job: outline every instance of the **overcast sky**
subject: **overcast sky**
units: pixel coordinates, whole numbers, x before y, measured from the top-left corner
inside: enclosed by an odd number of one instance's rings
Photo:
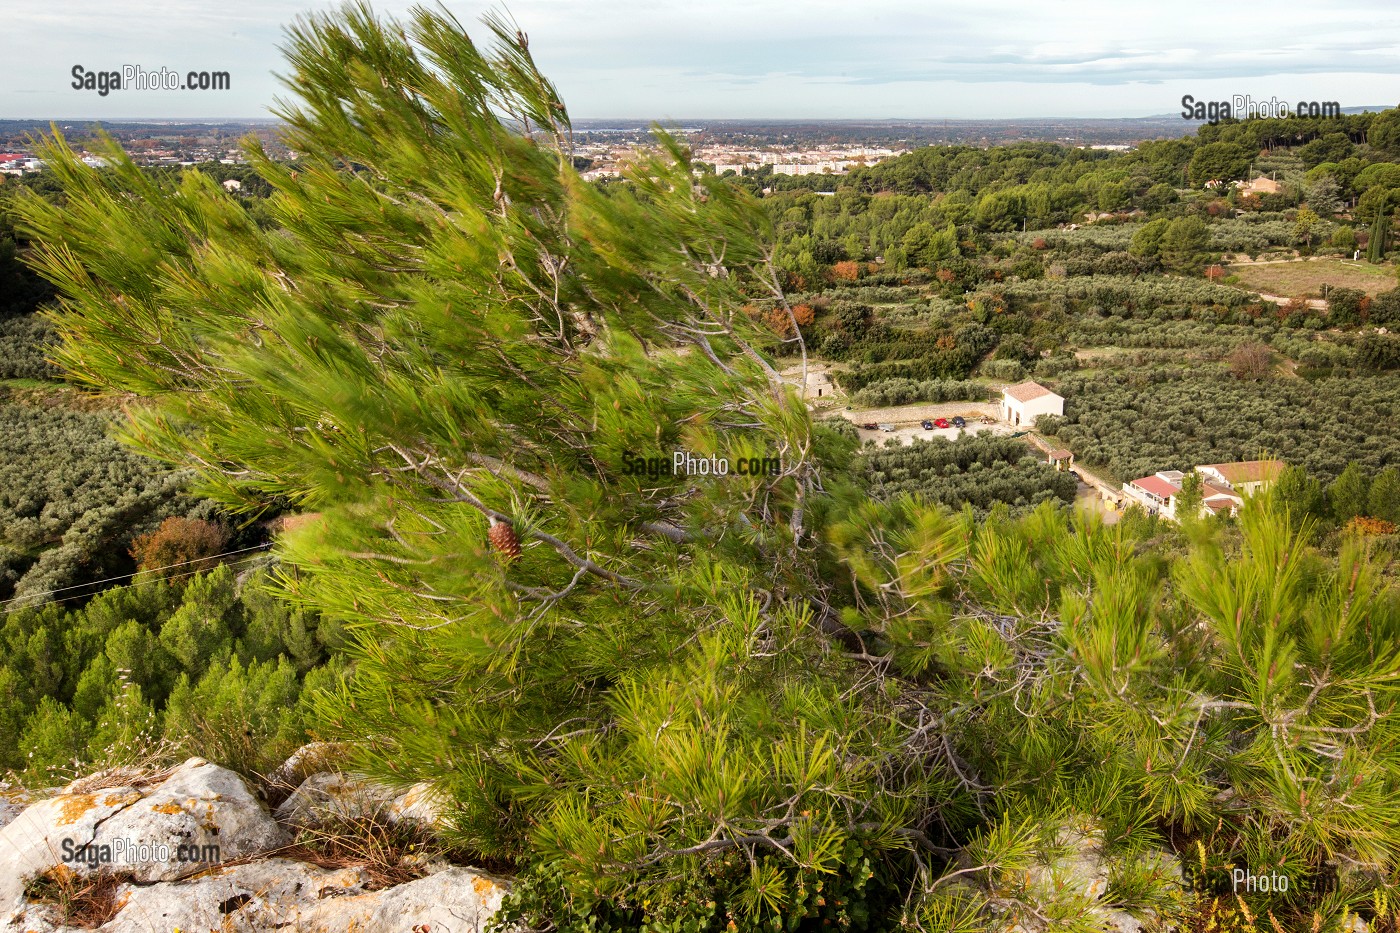
[[[1400,103],[1400,7],[1391,0],[1233,2],[1101,2],[1097,0],[988,0],[954,5],[919,0],[511,0],[508,11],[530,35],[537,61],[559,87],[573,116],[648,119],[751,118],[979,118],[1057,116],[1136,116],[1178,112],[1183,93],[1210,100],[1246,93],[1257,99],[1339,101],[1343,107]],[[5,0],[0,19],[0,118],[237,118],[265,116],[276,93],[283,25],[301,12],[330,5],[278,0]],[[120,91],[104,96],[70,87],[75,64],[92,71],[120,70],[123,65],[230,72],[230,91]],[[471,27],[492,2],[449,2],[447,7]],[[387,15],[404,12],[408,2],[379,2],[375,7]]]

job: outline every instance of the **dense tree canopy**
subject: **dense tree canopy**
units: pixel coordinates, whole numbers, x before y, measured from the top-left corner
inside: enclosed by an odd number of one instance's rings
[[[60,138],[46,149],[66,201],[25,198],[21,208],[40,268],[63,293],[60,358],[76,379],[153,400],[131,413],[130,441],[184,469],[233,509],[295,507],[319,513],[281,542],[292,594],[349,627],[353,668],[317,701],[319,731],[354,743],[358,767],[395,782],[430,780],[449,797],[455,842],[524,871],[512,910],[538,928],[996,930],[1012,922],[1087,932],[1099,919],[1081,891],[1028,881],[1070,822],[1100,825],[1106,848],[1139,857],[1168,838],[1199,849],[1200,878],[1186,893],[1140,858],[1112,880],[1115,905],[1167,909],[1172,891],[1207,912],[1225,865],[1249,857],[1293,867],[1303,893],[1254,901],[1298,928],[1368,906],[1400,859],[1400,766],[1396,759],[1400,608],[1367,550],[1350,539],[1335,562],[1311,548],[1312,525],[1266,497],[1245,511],[1239,534],[1208,528],[1168,559],[1132,520],[1112,529],[1046,501],[1025,516],[954,514],[900,488],[922,470],[986,470],[1019,495],[1008,440],[890,450],[889,500],[864,497],[852,479],[853,443],[816,423],[766,353],[803,356],[802,328],[820,324],[866,362],[868,381],[962,377],[1006,336],[1011,366],[1032,362],[1037,320],[1016,315],[1009,291],[965,301],[947,224],[1010,230],[1029,208],[1053,210],[1055,188],[952,199],[909,246],[934,253],[959,318],[947,334],[884,324],[856,305],[823,320],[788,304],[763,208],[724,180],[696,176],[672,140],[614,187],[586,187],[574,168],[564,107],[533,65],[524,37],[492,20],[496,46],[484,51],[441,11],[386,24],[355,7],[303,21],[289,37],[289,144],[303,155],[295,171],[250,146],[249,159],[272,192],[261,218],[199,171],[152,178],[109,147],[110,172],[85,167]],[[244,657],[232,627],[201,627],[178,611],[158,627],[122,622],[108,636],[108,659],[168,655],[170,665],[144,671],[141,696],[164,690],[169,715],[263,716],[236,701],[250,694],[290,703],[297,651],[286,638],[282,661]],[[1100,155],[1034,147],[966,161],[1028,184],[1045,168],[1071,175]],[[72,709],[40,700],[33,743],[58,755],[99,693],[76,686]],[[669,464],[675,451],[766,468],[717,475],[629,466]],[[1023,504],[1065,496],[1070,478],[1045,470]],[[1335,896],[1318,893],[1341,861],[1360,866]],[[916,345],[931,362],[922,372],[899,366]],[[1172,249],[1200,246],[1194,223]],[[1104,185],[1102,204],[1130,196]]]

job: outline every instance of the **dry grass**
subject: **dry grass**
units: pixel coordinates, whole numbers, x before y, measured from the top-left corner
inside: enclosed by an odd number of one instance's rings
[[[134,877],[128,873],[102,871],[81,875],[64,866],[58,866],[30,881],[25,888],[25,896],[32,901],[53,906],[63,924],[84,929],[96,929],[116,916],[122,905],[118,897],[120,886]]]
[[[175,767],[167,765],[161,766],[158,762],[167,761],[168,757],[145,762],[109,768],[75,780],[64,788],[64,793],[75,794],[89,794],[100,790],[121,787],[147,787],[161,783],[174,772]]]
[[[366,890],[378,890],[424,877],[433,861],[447,857],[449,851],[425,828],[411,820],[390,821],[387,811],[379,810],[360,818],[324,820],[318,827],[301,830],[294,846],[278,854],[328,868],[357,868],[363,873]]]
[[[1390,265],[1375,266],[1363,261],[1357,262],[1328,259],[1314,259],[1285,262],[1236,265],[1229,266],[1228,273],[1238,277],[1240,283],[1251,290],[1271,295],[1321,297],[1321,286],[1326,285],[1359,289],[1371,295],[1396,287],[1395,267]]]

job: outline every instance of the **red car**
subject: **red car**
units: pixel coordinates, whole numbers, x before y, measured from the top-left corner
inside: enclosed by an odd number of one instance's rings
[[[945,418],[939,418],[934,421],[935,428],[946,429],[951,427],[951,423]]]

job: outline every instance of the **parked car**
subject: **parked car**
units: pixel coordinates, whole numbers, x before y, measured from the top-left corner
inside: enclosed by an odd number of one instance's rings
[[[864,423],[859,426],[866,430],[876,430],[878,426],[876,423]]]
[[[929,420],[923,420],[921,424],[922,428],[926,430],[932,430],[934,427],[934,423]]]
[[[948,420],[944,418],[939,418],[934,421],[934,425],[938,428],[942,429],[946,429],[952,426]]]
[[[961,416],[955,416],[952,420],[952,425],[957,428],[964,428],[966,425],[966,420]]]
[[[878,425],[879,430],[889,433],[896,431],[895,425],[891,423],[882,423]]]

